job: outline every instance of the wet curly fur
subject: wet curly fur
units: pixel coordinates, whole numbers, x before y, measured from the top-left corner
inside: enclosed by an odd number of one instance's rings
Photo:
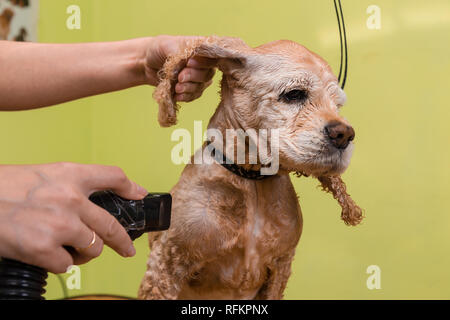
[[[346,191],[346,185],[342,180],[340,176],[322,176],[317,178],[321,183],[323,190],[332,193],[334,198],[337,200],[342,209],[341,216],[342,220],[348,225],[355,226],[362,222],[363,216],[363,212],[361,208],[357,205]]]
[[[213,161],[200,164],[188,164],[171,193],[173,198],[172,225],[168,231],[150,234],[149,239],[151,249],[147,270],[141,284],[138,296],[143,299],[281,299],[291,271],[291,264],[303,225],[298,199],[288,174],[293,172],[318,178],[324,191],[332,193],[342,208],[341,217],[347,225],[356,226],[363,218],[362,211],[349,196],[340,175],[348,166],[352,150],[352,144],[344,150],[334,150],[324,136],[323,127],[328,121],[346,122],[338,113],[338,109],[345,101],[345,96],[327,63],[318,56],[297,43],[289,41],[278,41],[255,48],[248,47],[242,40],[234,38],[208,37],[195,40],[182,52],[169,58],[160,72],[160,83],[153,94],[159,105],[159,123],[165,127],[176,124],[179,107],[174,100],[174,89],[178,74],[190,57],[197,55],[217,59],[217,66],[223,72],[221,96],[222,100],[208,126],[223,131],[232,128],[280,128],[280,169],[278,174],[260,181],[248,180],[235,175]],[[301,107],[286,104],[278,98],[281,92],[299,87],[310,92],[310,97]]]

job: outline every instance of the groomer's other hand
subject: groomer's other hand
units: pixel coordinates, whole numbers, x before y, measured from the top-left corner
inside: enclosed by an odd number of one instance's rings
[[[66,163],[55,163],[40,165],[0,165],[0,256],[17,260],[44,268],[55,273],[65,273],[69,265],[84,263],[100,255],[104,243],[124,257],[134,256],[135,251],[132,241],[124,229],[111,214],[88,200],[89,195],[96,191],[107,189],[112,190],[122,197],[135,200],[143,199],[148,191],[129,180],[120,168],[109,166]],[[87,248],[93,239],[93,232],[96,232],[96,240],[93,246],[88,249],[67,250],[64,246],[79,248]]]
[[[200,97],[205,89],[212,83],[212,79],[215,73],[215,66],[218,60],[201,57],[193,57],[188,60],[185,68],[179,73],[178,80],[175,89],[176,96],[175,97],[177,101],[191,101]],[[146,56],[146,74],[148,81],[151,85],[158,85],[158,79],[157,73],[162,67],[169,55],[180,52],[185,47],[189,41],[201,37],[185,36],[164,36],[151,37]]]

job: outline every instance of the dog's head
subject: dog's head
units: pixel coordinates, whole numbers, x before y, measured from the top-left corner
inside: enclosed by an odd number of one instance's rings
[[[356,205],[348,205],[349,197],[345,191],[345,186],[337,175],[343,172],[349,164],[353,147],[354,131],[347,121],[339,115],[339,109],[345,102],[346,98],[328,64],[320,57],[299,44],[291,41],[277,41],[254,48],[249,48],[241,39],[211,37],[196,40],[184,52],[169,59],[161,73],[161,81],[154,95],[160,106],[159,121],[162,126],[169,126],[175,124],[178,107],[173,98],[177,75],[191,56],[195,55],[218,59],[218,68],[223,72],[222,87],[222,101],[212,120],[213,125],[224,124],[235,129],[279,129],[279,163],[281,169],[319,177],[325,190],[332,192],[337,200],[351,211]],[[361,219],[356,222],[345,221],[351,224],[357,224]],[[322,177],[335,177],[330,179]]]

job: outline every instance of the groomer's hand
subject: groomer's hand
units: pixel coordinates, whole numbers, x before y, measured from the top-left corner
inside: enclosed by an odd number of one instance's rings
[[[70,265],[84,263],[100,255],[104,243],[124,257],[132,257],[135,253],[132,241],[124,229],[111,214],[88,200],[89,195],[95,191],[108,189],[125,198],[136,200],[144,198],[147,193],[145,189],[130,181],[120,168],[109,166],[66,163],[56,163],[40,165],[0,165],[0,256],[17,260],[42,267],[54,273],[64,273]],[[65,246],[82,249],[67,250]],[[96,232],[96,241],[89,247],[93,239]]]
[[[200,97],[205,89],[212,83],[212,79],[215,73],[215,66],[218,60],[201,57],[193,57],[188,60],[185,68],[179,73],[178,80],[175,89],[176,94],[175,99],[178,101],[191,101]],[[146,55],[146,74],[149,84],[153,85],[157,85],[158,81],[157,73],[162,67],[168,56],[182,51],[189,41],[201,37],[187,36],[158,36],[150,39]]]

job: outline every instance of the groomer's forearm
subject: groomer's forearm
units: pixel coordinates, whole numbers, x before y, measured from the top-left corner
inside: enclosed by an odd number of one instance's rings
[[[145,84],[146,80],[144,68],[145,52],[151,38],[136,39],[116,42],[69,44],[55,44],[21,43],[6,41],[0,41],[0,110],[19,110],[30,109],[53,105],[93,95],[114,91]]]

